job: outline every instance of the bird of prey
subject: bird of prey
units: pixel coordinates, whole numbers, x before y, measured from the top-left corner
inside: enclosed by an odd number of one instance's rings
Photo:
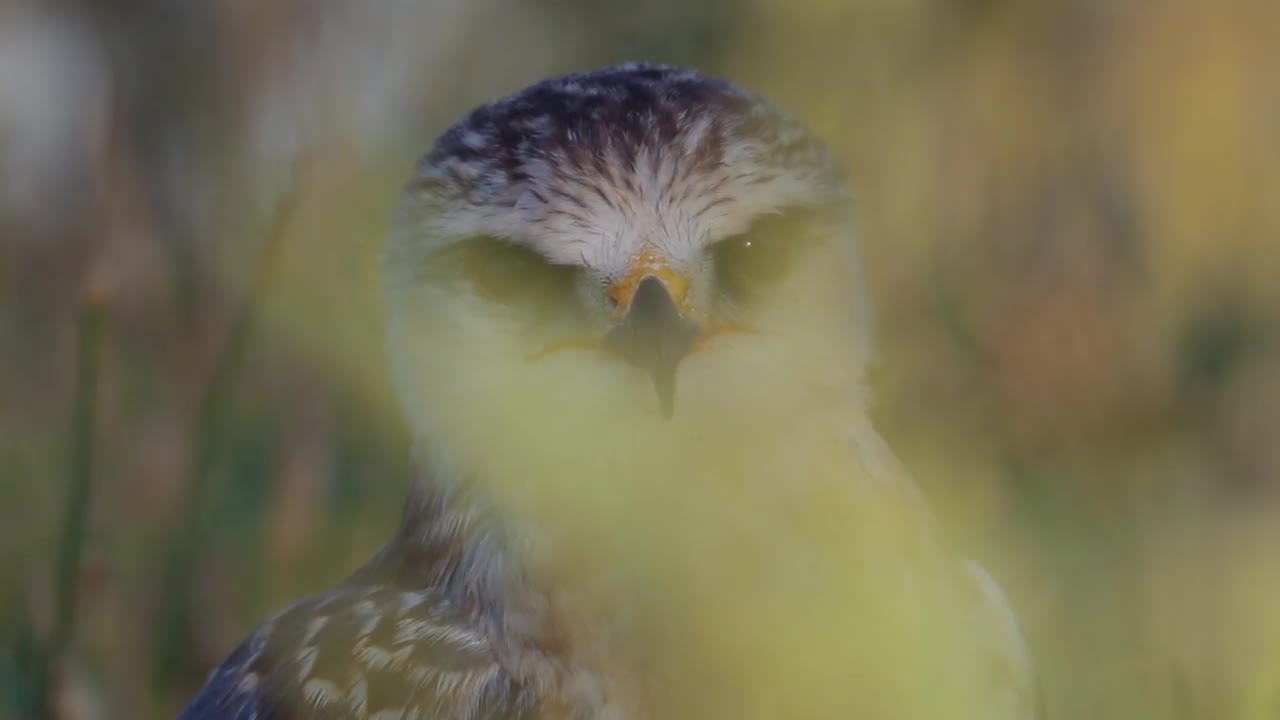
[[[632,63],[548,79],[472,111],[438,139],[407,183],[384,256],[390,358],[415,443],[417,473],[398,530],[383,551],[338,586],[290,605],[259,626],[209,678],[180,720],[323,718],[391,719],[910,717],[1032,718],[1036,712],[1030,660],[1009,604],[989,574],[948,548],[917,489],[869,422],[864,378],[870,348],[868,308],[846,185],[830,151],[797,121],[736,84],[683,68]]]

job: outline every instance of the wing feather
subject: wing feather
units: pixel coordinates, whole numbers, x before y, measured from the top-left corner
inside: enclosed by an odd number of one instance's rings
[[[209,678],[205,685],[180,716],[178,720],[289,720],[293,718],[331,718],[335,720],[369,720],[392,717],[450,720],[520,720],[531,715],[536,702],[502,667],[482,631],[441,594],[432,591],[406,592],[394,588],[380,587],[343,587],[296,603],[261,625]]]

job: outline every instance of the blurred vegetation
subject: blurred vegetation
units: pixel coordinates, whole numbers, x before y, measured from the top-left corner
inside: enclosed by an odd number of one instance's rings
[[[0,719],[50,715],[61,718],[171,717],[245,631],[288,600],[331,584],[374,552],[392,529],[409,475],[407,440],[385,376],[377,259],[390,208],[417,155],[461,111],[551,73],[637,58],[691,64],[733,77],[801,116],[837,149],[853,178],[878,325],[877,420],[958,538],[1008,585],[1040,662],[1050,718],[1273,718],[1280,709],[1280,148],[1280,3],[1266,0],[1053,0],[838,0],[650,3],[488,0],[168,3],[8,2],[0,2]]]

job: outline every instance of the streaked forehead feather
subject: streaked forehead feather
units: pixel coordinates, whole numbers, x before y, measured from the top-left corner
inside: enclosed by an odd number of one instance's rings
[[[737,231],[754,216],[793,204],[835,202],[843,197],[842,182],[829,154],[812,135],[764,101],[729,82],[682,68],[632,64],[550,79],[476,109],[445,133],[423,160],[408,192],[411,204],[429,213],[425,219],[442,235],[484,232],[524,239],[570,234],[605,236],[651,222],[684,224],[680,232],[705,236]],[[557,243],[532,241],[543,249]]]

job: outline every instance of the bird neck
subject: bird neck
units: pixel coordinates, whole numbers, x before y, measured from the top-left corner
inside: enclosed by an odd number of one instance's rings
[[[400,582],[405,585],[440,589],[461,607],[481,610],[508,596],[513,586],[519,584],[520,565],[513,558],[503,527],[490,507],[463,485],[435,482],[428,471],[420,469],[411,487],[404,506],[400,526],[381,563],[395,568]]]
[[[598,659],[608,653],[608,631],[596,624],[600,614],[589,612],[576,599],[588,595],[577,588],[558,587],[555,581],[530,570],[534,543],[500,521],[498,511],[472,487],[435,480],[433,473],[423,467],[410,489],[396,536],[368,570],[383,582],[390,580],[403,588],[433,588],[445,594],[459,609],[484,626],[491,645],[506,667],[524,682],[548,688],[570,686],[569,692],[597,693],[598,674],[585,668],[599,665]]]

